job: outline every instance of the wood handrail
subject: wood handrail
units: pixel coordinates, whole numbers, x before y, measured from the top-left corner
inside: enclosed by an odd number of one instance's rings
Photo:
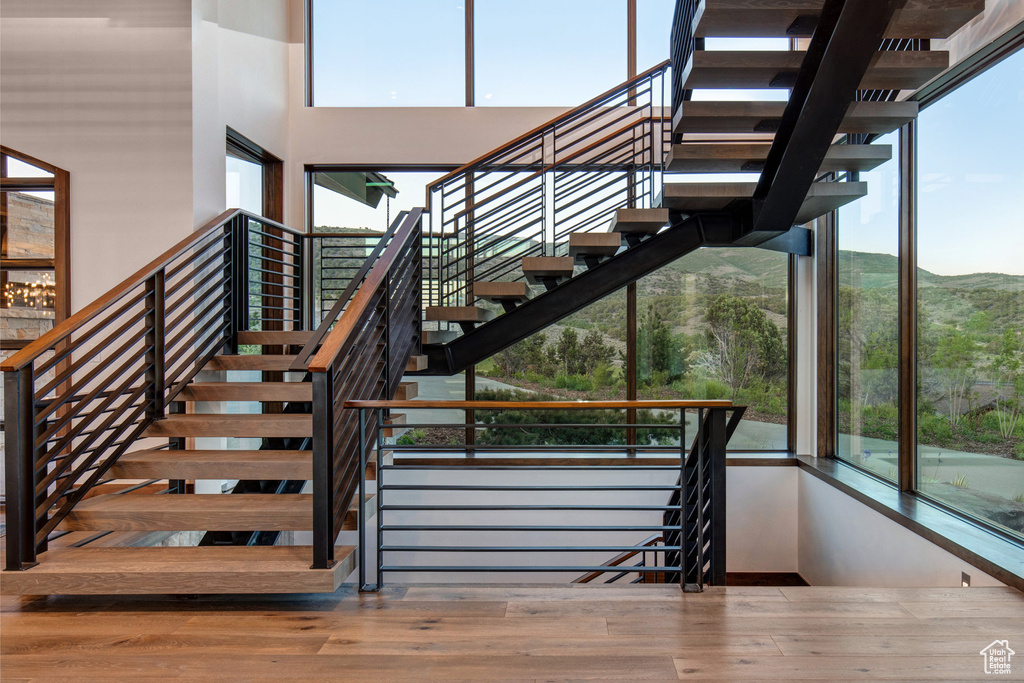
[[[492,157],[503,154],[516,146],[523,141],[545,130],[573,117],[617,93],[627,89],[657,72],[665,69],[671,64],[671,60],[666,60],[616,86],[582,104],[572,108],[561,114],[469,162],[441,177],[427,186],[427,199],[429,208],[430,193],[438,187],[451,179],[468,171]]]
[[[246,216],[263,224],[300,236],[304,234],[277,222],[240,209],[228,209],[176,244],[116,286],[32,342],[23,349],[0,363],[0,371],[16,371],[25,367],[114,304],[209,234],[237,216]]]
[[[625,401],[468,401],[446,400],[429,401],[425,400],[386,401],[382,400],[349,400],[344,403],[344,408],[361,409],[457,409],[482,410],[519,409],[561,409],[570,410],[593,409],[684,409],[709,408],[727,408],[738,407],[728,400],[647,400]]]
[[[646,539],[636,546],[634,550],[625,551],[606,563],[606,566],[618,566],[639,554],[646,552],[645,549],[655,545],[663,540],[662,535],[658,534]],[[572,583],[588,583],[608,572],[602,571],[595,571],[584,575],[574,580]]]
[[[419,223],[424,212],[424,208],[415,208],[410,210],[403,224],[395,233],[387,247],[377,260],[373,268],[369,271],[352,300],[333,328],[324,340],[318,352],[309,362],[308,372],[326,373],[333,365],[334,361],[343,348],[349,336],[356,330],[360,320],[370,303],[374,293],[387,276],[392,266],[398,259],[409,236]],[[421,248],[417,243],[416,248]]]

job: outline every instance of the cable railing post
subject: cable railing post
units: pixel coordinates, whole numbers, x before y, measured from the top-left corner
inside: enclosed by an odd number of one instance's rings
[[[295,245],[295,252],[296,262],[293,282],[298,283],[298,298],[296,302],[297,308],[293,325],[296,330],[312,329],[307,324],[307,312],[309,308],[307,300],[310,290],[306,282],[306,246],[307,240],[305,236],[297,237]]]
[[[383,559],[384,555],[383,544],[383,492],[385,488],[382,473],[385,469],[384,438],[384,410],[374,410],[375,418],[375,434],[377,453],[377,483],[376,506],[376,555],[377,559],[376,570],[376,590],[379,591],[384,586],[384,564]]]
[[[250,275],[249,271],[250,259],[250,241],[249,220],[247,216],[242,215],[238,217],[239,223],[239,233],[240,247],[238,256],[240,260],[239,274],[240,296],[239,319],[239,331],[243,330],[247,331],[251,329],[250,312]]]
[[[240,312],[241,308],[240,297],[242,286],[239,278],[240,268],[238,261],[239,246],[238,237],[238,222],[236,218],[228,222],[225,242],[227,247],[224,256],[225,262],[222,267],[227,271],[227,275],[224,279],[224,293],[227,297],[229,302],[224,315],[224,321],[227,328],[228,337],[223,350],[225,354],[236,354],[238,349],[238,333],[240,329]]]
[[[313,396],[313,457],[313,560],[312,569],[328,569],[334,565],[334,439],[333,381],[334,375],[333,367],[324,372],[312,372]]]
[[[147,292],[146,305],[148,312],[146,316],[146,369],[147,397],[146,418],[151,421],[163,418],[165,413],[165,294],[166,271],[162,267],[147,280],[146,288]]]
[[[709,415],[710,427],[709,459],[710,473],[710,521],[711,529],[710,550],[711,554],[710,575],[709,585],[726,586],[726,455],[727,443],[726,408],[712,408]]]
[[[4,373],[5,427],[6,460],[5,464],[6,526],[6,570],[24,570],[36,565],[36,512],[34,440],[34,402],[33,398],[34,368],[31,363],[18,370]]]

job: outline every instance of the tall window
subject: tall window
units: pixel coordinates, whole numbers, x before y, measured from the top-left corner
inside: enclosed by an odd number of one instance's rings
[[[860,180],[868,183],[869,196],[839,209],[837,218],[838,270],[837,317],[837,456],[893,481],[897,481],[898,463],[897,431],[898,419],[898,291],[899,179],[898,159],[894,158],[873,170],[861,173]],[[876,141],[875,145],[889,145],[894,153],[898,150],[898,132]]]
[[[918,488],[926,495],[1024,537],[1024,331],[1024,213],[1020,208],[1024,179],[1019,166],[1024,147],[1018,124],[1024,119],[1024,53],[1020,51],[926,108],[919,117],[918,154],[918,427],[917,442]]]
[[[313,101],[316,106],[355,107],[459,106],[465,105],[465,3],[455,0],[391,0],[387,3],[352,0],[312,0],[312,22],[314,29],[311,58],[314,77]]]

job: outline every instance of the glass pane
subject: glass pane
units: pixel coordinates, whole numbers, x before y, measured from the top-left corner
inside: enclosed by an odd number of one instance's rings
[[[52,173],[12,157],[5,155],[7,164],[6,177],[15,178],[37,178],[41,177],[50,178],[54,177]]]
[[[1024,145],[1018,129],[1024,114],[1024,52],[1018,52],[921,112],[919,133],[918,334],[918,483],[920,491],[1024,537],[1024,348],[1024,218],[1020,208],[1024,179],[1019,167]]]
[[[478,0],[475,4],[475,67],[476,77],[475,100],[477,106],[576,106],[626,80],[627,72],[626,0],[561,0],[554,2],[543,0]]]
[[[899,219],[899,191],[898,160],[894,158],[874,170],[861,173],[860,180],[867,182],[869,193],[866,197],[839,210],[837,224],[838,259],[837,358],[838,426],[837,455],[890,480],[897,481],[898,330],[897,294]],[[898,151],[898,133],[882,137],[876,144],[886,144]]]
[[[226,207],[231,208],[239,208],[258,215],[263,215],[263,168],[260,164],[233,156],[228,154],[226,160]]]
[[[465,102],[465,17],[463,4],[455,0],[392,0],[386,3],[362,2],[354,0],[315,0],[312,4],[314,102],[316,106],[394,107],[399,106],[463,106]]]
[[[788,255],[759,249],[727,248],[703,248],[638,281],[637,315],[638,393],[640,399],[730,399],[748,409],[729,445],[730,450],[765,450],[782,451],[787,449],[787,337]],[[687,432],[697,429],[693,422]]]

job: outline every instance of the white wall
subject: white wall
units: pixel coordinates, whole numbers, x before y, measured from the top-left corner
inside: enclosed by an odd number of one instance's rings
[[[812,585],[895,587],[934,586],[960,586],[961,571],[971,575],[971,586],[1004,585],[997,580],[805,471],[799,469],[799,573]]]
[[[71,175],[72,310],[78,310],[189,233],[193,224],[191,175],[192,123],[190,0],[76,0],[5,0],[0,6],[0,124],[3,144],[67,170]]]
[[[727,468],[727,571],[732,572],[798,572],[798,492],[796,467],[744,467],[732,466]]]
[[[287,161],[289,133],[288,93],[289,25],[288,4],[283,0],[192,0],[192,40],[193,118],[194,136],[192,145],[193,167],[194,220],[197,227],[227,208],[225,204],[225,138],[227,126],[232,128],[276,156]],[[292,224],[301,227],[301,220]]]

